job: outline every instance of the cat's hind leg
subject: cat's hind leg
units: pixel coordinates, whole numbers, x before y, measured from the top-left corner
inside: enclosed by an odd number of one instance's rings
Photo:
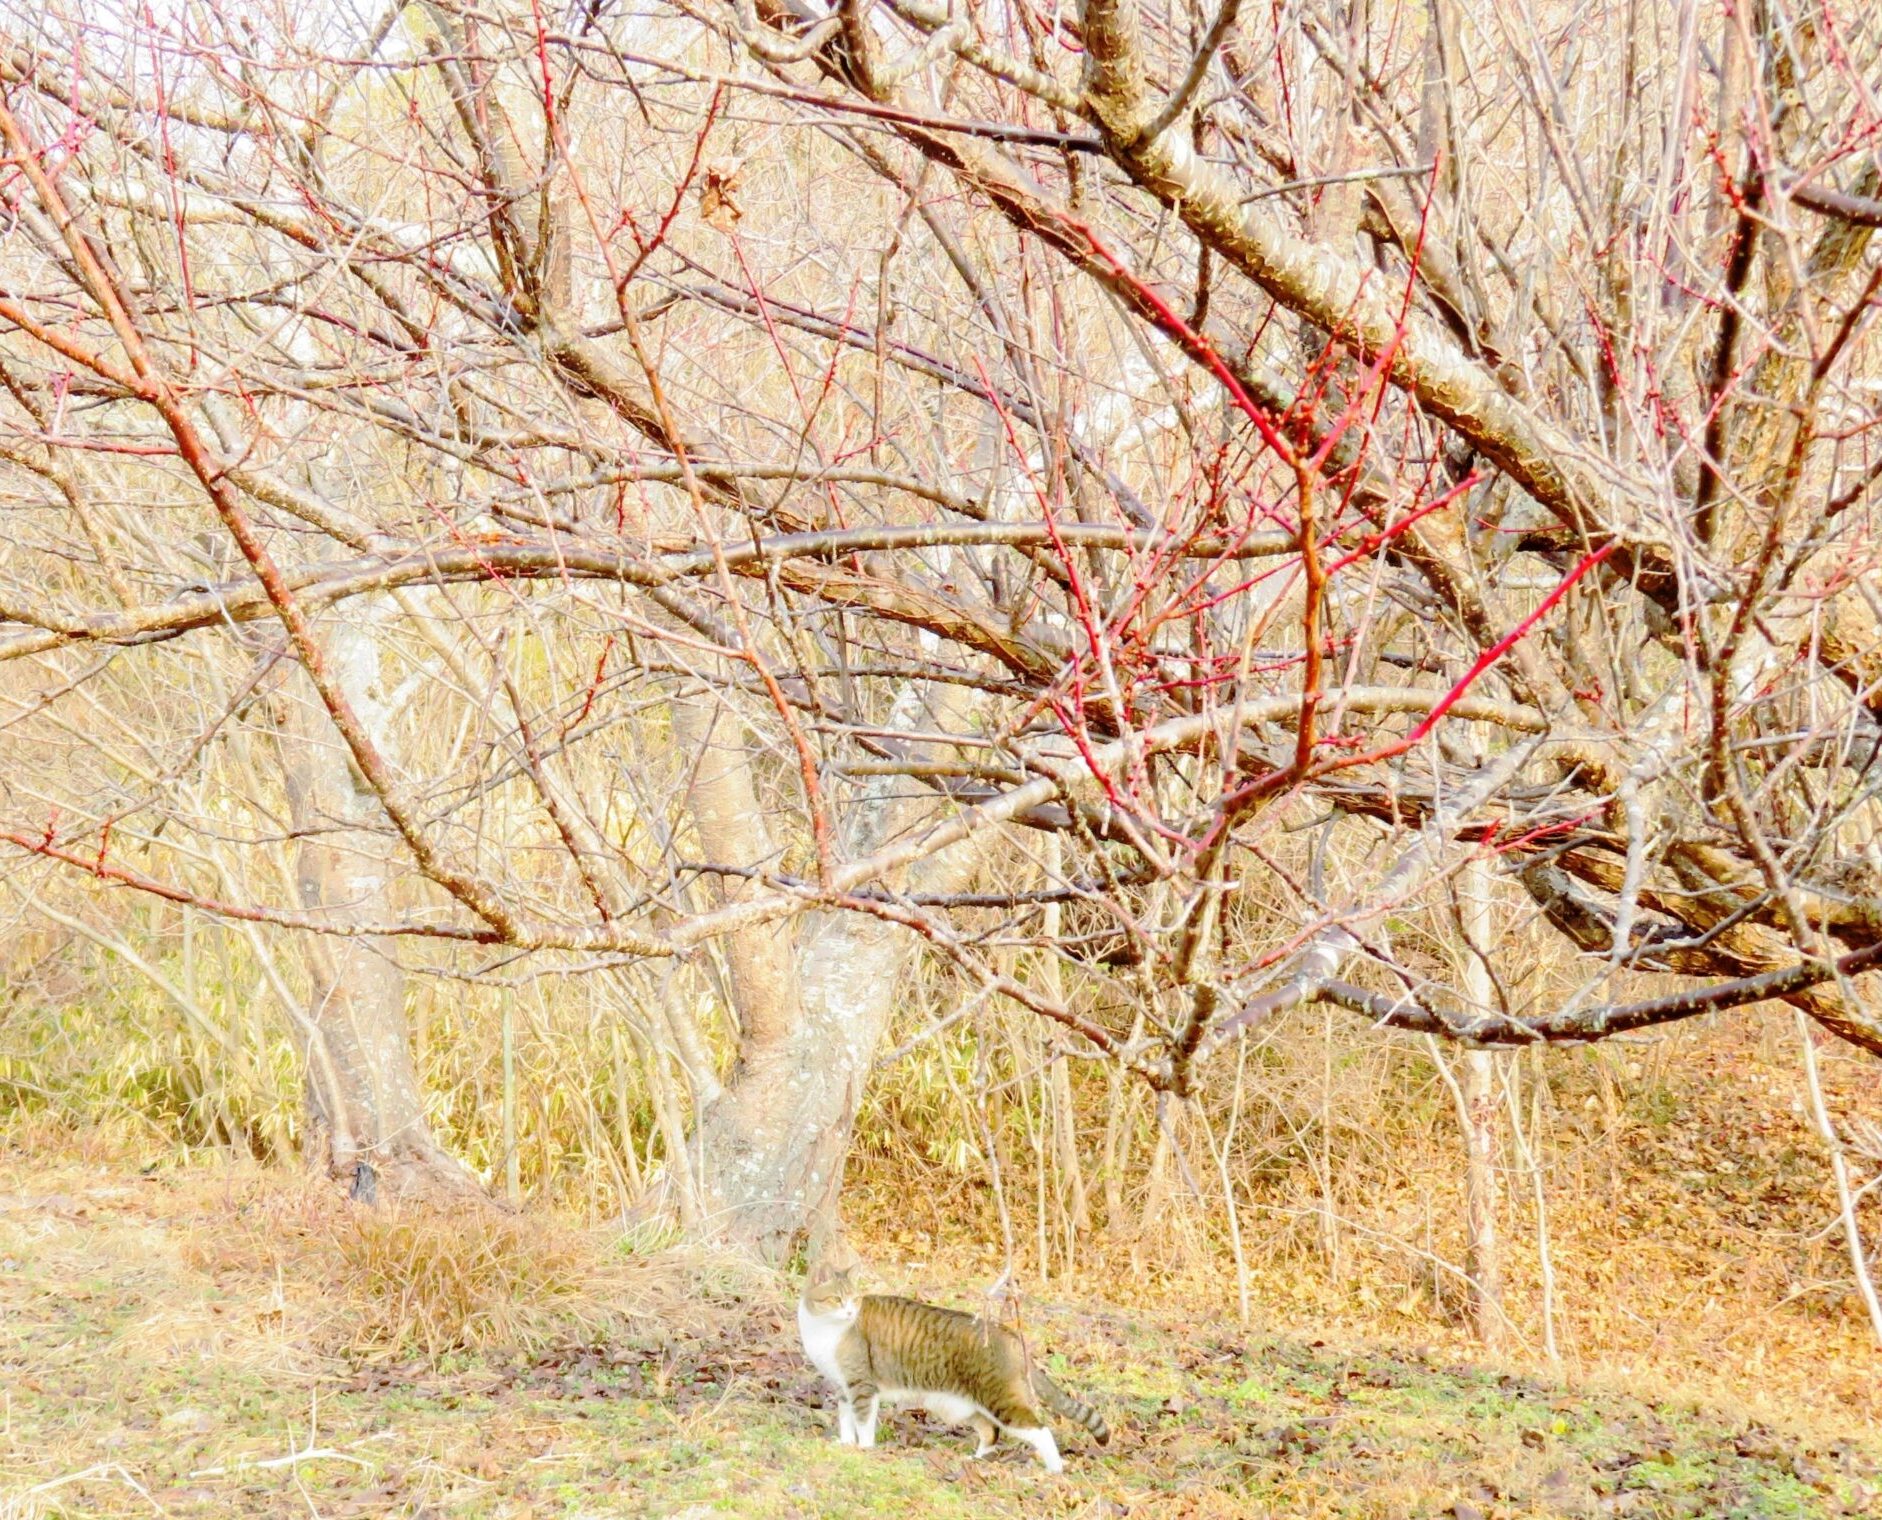
[[[977,1435],[978,1445],[972,1456],[976,1459],[984,1457],[993,1451],[997,1441],[999,1428],[995,1421],[985,1414],[976,1412],[970,1418],[968,1422]]]
[[[1039,1455],[1048,1471],[1056,1474],[1062,1472],[1064,1465],[1057,1448],[1055,1439],[1050,1428],[1042,1425],[1037,1427],[1008,1427],[1008,1433],[1016,1439],[1031,1445]]]

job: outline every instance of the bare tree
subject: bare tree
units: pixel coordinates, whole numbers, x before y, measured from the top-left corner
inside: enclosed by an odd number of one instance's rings
[[[1882,1031],[1861,977],[1882,959],[1875,783],[1882,703],[1876,556],[1879,20],[1866,8],[1306,5],[1283,12],[1100,0],[1062,9],[844,0],[828,12],[756,1],[496,11],[388,6],[363,34],[285,13],[83,25],[71,10],[15,13],[1,67],[9,219],[0,264],[8,550],[0,601],[16,754],[72,744],[73,711],[111,713],[64,772],[15,787],[3,834],[36,871],[48,862],[223,915],[473,972],[486,953],[605,968],[720,955],[723,1029],[664,1014],[696,1087],[706,1218],[774,1244],[825,1204],[911,946],[1059,1026],[1070,1050],[1183,1096],[1241,1033],[1308,1001],[1480,1047],[1586,1040],[1778,997],[1873,1054]],[[237,853],[282,834],[277,799],[249,790],[213,819],[191,812],[170,782],[209,765],[241,704],[207,714],[163,685],[179,661],[227,661],[248,624],[314,691],[362,806],[335,816],[399,869],[350,899],[213,880],[191,843],[211,834]],[[1504,870],[1587,971],[1572,997],[1513,988],[1496,1004],[1387,930],[1475,861]],[[331,623],[386,595],[399,612],[364,635],[417,685],[378,725],[340,674]],[[240,573],[201,581],[171,546],[211,528],[238,550]],[[1335,870],[1304,869],[1290,831],[1332,815]],[[1280,929],[1254,911],[1256,882],[1297,911]],[[1054,957],[1058,976],[1017,975],[1017,948]]]

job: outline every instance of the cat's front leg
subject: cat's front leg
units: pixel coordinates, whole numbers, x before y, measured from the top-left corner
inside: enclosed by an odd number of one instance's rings
[[[839,1395],[837,1407],[839,1420],[839,1444],[853,1446],[858,1443],[857,1425],[854,1412],[847,1391],[843,1391]]]
[[[873,1448],[880,1407],[879,1389],[873,1384],[852,1385],[850,1392],[857,1446],[864,1449]]]

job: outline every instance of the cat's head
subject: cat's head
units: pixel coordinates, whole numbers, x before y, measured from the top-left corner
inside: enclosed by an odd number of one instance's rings
[[[859,1314],[862,1293],[851,1267],[834,1269],[824,1268],[813,1272],[807,1281],[803,1295],[803,1303],[806,1310],[818,1319],[846,1323],[854,1321]]]

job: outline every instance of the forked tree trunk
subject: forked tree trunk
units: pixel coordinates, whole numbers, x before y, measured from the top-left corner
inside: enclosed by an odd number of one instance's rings
[[[700,1115],[695,1136],[705,1225],[711,1233],[776,1260],[802,1232],[830,1233],[859,1101],[894,1004],[896,985],[913,952],[912,937],[898,928],[854,915],[821,915],[802,929],[802,1003],[798,1020],[762,1042],[743,1039],[737,1064],[721,1093]]]
[[[723,946],[741,1035],[736,1060],[721,1089],[703,1105],[694,1134],[703,1227],[708,1233],[777,1259],[802,1233],[830,1233],[857,1106],[916,948],[912,934],[856,912],[816,912],[788,924],[763,925],[731,935]],[[757,800],[746,745],[732,713],[681,700],[673,705],[675,737],[699,759],[688,801],[704,855],[713,861],[746,868],[775,865],[775,850]],[[903,828],[916,826],[936,811],[932,800],[896,797],[908,785],[902,778],[884,777],[867,784],[837,824],[838,848],[850,856],[870,853]],[[910,889],[949,890],[970,873],[976,852],[970,842],[930,858],[910,873]],[[714,888],[729,902],[753,888],[742,878],[727,876]]]
[[[302,937],[310,984],[309,1001],[294,1022],[305,1065],[305,1157],[309,1165],[350,1183],[357,1196],[457,1197],[482,1192],[474,1177],[436,1144],[425,1118],[422,1091],[411,1060],[405,1002],[406,980],[391,943],[378,938],[308,934]],[[297,849],[294,872],[301,905],[343,926],[391,916],[396,857],[378,800],[360,775],[335,727],[307,684],[278,700],[278,746]],[[392,705],[382,686],[377,632],[372,619],[356,608],[345,627],[335,629],[329,644],[333,670],[381,752],[391,754]]]

